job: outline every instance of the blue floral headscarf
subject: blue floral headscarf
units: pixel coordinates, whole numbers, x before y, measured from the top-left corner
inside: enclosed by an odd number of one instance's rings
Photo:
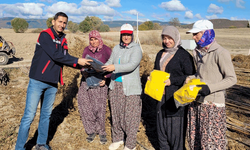
[[[211,30],[206,30],[199,41],[196,43],[199,47],[204,47],[210,44],[214,41],[215,35],[215,33],[213,29],[209,29]]]

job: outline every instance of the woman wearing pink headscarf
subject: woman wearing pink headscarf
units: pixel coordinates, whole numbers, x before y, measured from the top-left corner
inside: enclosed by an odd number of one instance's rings
[[[86,81],[87,78],[93,75],[93,74],[89,73],[93,71],[94,70],[86,69],[82,69],[81,72],[83,75],[81,82],[81,85],[78,92],[78,106],[81,117],[85,130],[88,135],[89,136],[85,139],[91,143],[94,139],[97,134],[99,134],[100,142],[101,144],[105,144],[107,141],[105,127],[105,122],[106,104],[108,87],[106,84],[105,80],[104,75],[101,76],[102,80],[100,81],[98,86],[93,87],[89,87],[89,86]],[[106,63],[108,60],[110,56],[112,51],[108,46],[104,45],[101,37],[98,31],[94,30],[89,33],[89,46],[88,46],[84,49],[82,57],[84,58],[88,55],[102,62],[102,63]],[[99,74],[100,76],[100,73],[96,73]]]

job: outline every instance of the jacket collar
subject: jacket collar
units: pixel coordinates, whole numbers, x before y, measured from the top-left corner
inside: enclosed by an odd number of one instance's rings
[[[211,44],[209,48],[208,47],[208,52],[210,52],[214,51],[218,49],[218,45],[220,45],[214,40]]]
[[[67,35],[63,33],[62,32],[62,36],[60,38],[59,35],[58,36],[54,29],[52,25],[50,28],[54,35],[56,39],[60,40],[60,39],[65,37]]]
[[[129,49],[135,46],[137,44],[135,42],[131,42],[128,46],[122,48],[126,49]],[[120,47],[122,47],[121,45]]]

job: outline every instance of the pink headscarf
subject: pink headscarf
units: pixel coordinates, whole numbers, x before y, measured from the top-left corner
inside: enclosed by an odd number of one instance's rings
[[[96,51],[96,49],[98,53],[102,48],[103,47],[103,43],[100,33],[96,30],[92,30],[89,34],[89,47],[88,45],[89,50],[93,52],[94,54]],[[98,39],[99,43],[99,46],[96,48],[92,46],[91,47],[90,40],[91,38],[95,38]]]

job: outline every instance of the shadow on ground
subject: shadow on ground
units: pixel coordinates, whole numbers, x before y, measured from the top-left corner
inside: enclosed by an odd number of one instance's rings
[[[58,90],[58,94],[62,92],[63,94],[63,98],[60,104],[55,107],[52,112],[50,120],[49,128],[49,132],[47,142],[48,146],[49,144],[49,143],[53,138],[56,132],[58,127],[64,120],[68,115],[69,114],[69,110],[75,109],[73,103],[73,98],[76,97],[78,90],[77,80],[79,77],[79,72],[73,79],[71,84],[66,87],[68,88],[62,88],[62,90]],[[31,150],[34,145],[35,147],[38,134],[38,130],[37,129],[33,137],[25,144],[26,150]]]
[[[237,85],[232,86],[231,88],[227,89],[227,97],[231,99],[240,99],[238,98],[243,99],[249,99],[250,95],[250,88],[248,87]]]
[[[11,64],[15,62],[22,61],[24,59],[22,58],[18,58],[14,56],[11,58],[10,58],[7,64]]]
[[[154,149],[159,149],[157,134],[156,124],[156,120],[157,116],[156,113],[156,109],[157,101],[144,93],[144,90],[143,90],[141,95],[142,103],[142,116],[143,124],[145,127],[145,131],[148,138]],[[147,81],[147,74],[143,74],[141,78],[142,88],[143,89],[144,89]]]

